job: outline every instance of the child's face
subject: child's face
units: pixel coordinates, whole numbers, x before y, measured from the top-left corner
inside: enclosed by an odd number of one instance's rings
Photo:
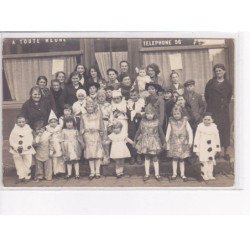
[[[189,84],[186,88],[188,92],[193,92],[195,88],[195,87],[192,83],[190,86]]]
[[[108,89],[107,91],[106,89],[106,97],[108,98],[112,98],[112,90]]]
[[[38,86],[43,89],[44,88],[46,87],[47,83],[44,79],[40,79],[38,83]]]
[[[108,76],[111,81],[115,81],[117,78],[117,76],[114,71],[110,71],[108,75]]]
[[[69,109],[64,109],[64,115],[67,116],[71,115],[71,110]]]
[[[76,70],[78,73],[82,75],[83,73],[84,75],[85,70],[83,65],[78,65],[77,69]]]
[[[26,122],[25,118],[21,117],[17,119],[17,125],[20,127],[24,127],[26,123]]]
[[[106,95],[105,94],[102,94],[98,95],[98,100],[100,103],[104,103],[106,100]]]
[[[138,93],[134,92],[132,92],[131,94],[130,92],[130,97],[133,102],[137,102],[139,98],[139,97]]]
[[[97,73],[95,69],[92,68],[90,71],[90,74],[92,78],[96,78],[97,77]]]
[[[151,95],[155,95],[157,93],[156,89],[152,86],[149,86],[148,89],[149,94]]]
[[[145,69],[141,69],[140,71],[139,69],[139,76],[143,77],[146,76],[146,70]]]
[[[205,126],[210,126],[213,121],[212,117],[210,116],[206,116],[203,118],[203,122]]]
[[[147,120],[153,120],[154,116],[154,114],[152,113],[146,113],[146,116]]]
[[[113,131],[115,134],[119,134],[121,132],[121,128],[119,127],[115,127],[114,129],[113,127]]]
[[[125,76],[127,77],[124,77],[122,81],[123,85],[128,86],[132,85],[131,84],[131,80],[129,76]]]
[[[185,107],[185,103],[186,103],[184,98],[181,96],[179,96],[177,102],[176,101],[177,105],[179,105],[181,107]]]
[[[66,121],[66,128],[71,129],[75,126],[74,125],[72,121],[68,121],[67,123]]]
[[[92,95],[96,93],[97,92],[97,88],[95,86],[91,86],[89,89],[89,93]]]
[[[50,127],[54,128],[58,125],[58,121],[55,119],[51,119],[49,122]]]
[[[52,89],[56,92],[58,92],[60,89],[60,84],[57,82],[53,82],[52,85]]]
[[[164,95],[163,96],[165,100],[168,100],[172,98],[172,93],[170,92],[164,92]]]
[[[58,79],[60,83],[64,83],[65,79],[65,75],[63,73],[59,73],[57,77],[57,79]]]
[[[182,116],[180,111],[174,111],[173,114],[174,119],[179,120],[181,119],[181,115]]]
[[[73,84],[73,85],[77,85],[78,84],[80,79],[79,78],[76,74],[75,76],[72,76],[71,80]]]
[[[86,107],[87,113],[91,114],[94,113],[95,110],[93,105],[87,105]]]
[[[85,99],[85,95],[83,94],[78,94],[77,97],[79,101],[83,101]]]
[[[113,98],[114,103],[118,103],[117,104],[121,102],[122,101],[122,97],[117,97]]]

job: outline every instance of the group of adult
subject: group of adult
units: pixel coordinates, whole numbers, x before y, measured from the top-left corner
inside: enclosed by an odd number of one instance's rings
[[[107,70],[107,75],[108,81],[104,80],[100,73],[99,69],[95,66],[89,68],[89,71],[83,64],[78,64],[67,80],[65,73],[61,71],[56,73],[55,78],[51,82],[50,88],[48,88],[48,79],[44,76],[39,76],[34,87],[31,88],[30,93],[30,98],[22,105],[22,112],[26,118],[29,125],[33,128],[34,123],[39,120],[43,120],[46,124],[52,108],[59,118],[63,113],[63,108],[65,104],[73,105],[73,103],[77,101],[76,93],[78,89],[83,89],[88,93],[89,85],[94,84],[99,88],[108,89],[111,85],[113,90],[121,87],[124,76],[129,76],[128,81],[124,87],[124,95],[132,88],[136,75],[132,73],[128,61],[120,61],[120,73],[115,69],[111,68]],[[225,148],[225,153],[230,143],[230,131],[229,106],[232,94],[232,86],[227,79],[225,66],[221,64],[216,64],[213,69],[214,77],[208,81],[206,85],[204,95],[207,104],[206,110],[212,113],[219,130],[221,142],[221,146]],[[184,89],[177,72],[170,74],[170,83],[169,83],[160,77],[160,70],[158,65],[153,63],[146,66],[147,74],[150,77],[151,81],[161,86],[163,89],[171,85],[171,88],[182,95],[183,88]]]

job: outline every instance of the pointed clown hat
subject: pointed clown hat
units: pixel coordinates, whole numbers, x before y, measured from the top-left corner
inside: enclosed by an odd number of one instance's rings
[[[59,120],[58,119],[53,110],[51,110],[48,120],[48,122],[53,119]]]

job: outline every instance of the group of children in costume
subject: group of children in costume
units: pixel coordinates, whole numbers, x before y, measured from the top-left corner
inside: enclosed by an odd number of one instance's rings
[[[124,160],[129,159],[129,164],[142,164],[144,157],[145,174],[142,180],[147,181],[150,177],[150,166],[152,161],[156,180],[161,180],[159,169],[160,154],[172,159],[172,179],[176,180],[178,164],[180,169],[180,176],[184,181],[188,181],[185,172],[185,159],[191,156],[192,152],[198,156],[201,164],[201,173],[204,180],[214,180],[213,171],[216,155],[220,150],[220,143],[219,134],[216,126],[213,122],[212,114],[205,112],[205,106],[201,96],[194,91],[195,84],[193,80],[186,81],[184,94],[182,96],[171,88],[161,89],[158,84],[152,82],[142,67],[126,99],[120,88],[114,89],[111,85],[104,88],[98,88],[96,84],[89,85],[88,95],[84,89],[80,89],[76,92],[77,100],[72,106],[65,104],[62,116],[58,118],[52,110],[49,117],[47,126],[43,121],[37,121],[34,126],[34,130],[31,129],[23,115],[19,115],[10,136],[10,151],[13,157],[18,176],[20,181],[28,181],[31,177],[31,168],[33,154],[35,161],[35,180],[39,181],[45,179],[50,181],[54,177],[63,177],[67,179],[72,178],[72,171],[76,180],[80,178],[79,163],[84,159],[88,160],[90,171],[89,180],[101,177],[101,165],[110,165],[110,158],[114,161],[117,179],[124,175]]]

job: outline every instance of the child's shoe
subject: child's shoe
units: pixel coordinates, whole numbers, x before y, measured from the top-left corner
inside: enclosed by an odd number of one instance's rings
[[[173,175],[171,178],[171,180],[176,180],[177,179],[177,175]]]
[[[161,181],[161,179],[162,179],[160,175],[156,175],[155,178],[157,181]]]
[[[80,178],[79,174],[78,176],[77,174],[75,177],[76,180],[79,180]]]
[[[64,178],[64,179],[68,180],[72,177],[70,175],[66,175]]]
[[[187,182],[188,180],[186,176],[183,176],[181,177],[184,182]]]
[[[22,179],[18,179],[15,183],[15,184],[19,184],[24,182],[25,179],[23,177]]]
[[[89,180],[93,180],[95,176],[95,174],[90,174],[89,176]]]
[[[145,182],[149,180],[150,176],[149,175],[145,175],[143,178],[144,183]]]
[[[124,174],[123,173],[117,174],[116,178],[117,177],[118,178],[122,178]]]
[[[100,179],[101,178],[100,174],[96,174],[95,177],[96,179]]]

